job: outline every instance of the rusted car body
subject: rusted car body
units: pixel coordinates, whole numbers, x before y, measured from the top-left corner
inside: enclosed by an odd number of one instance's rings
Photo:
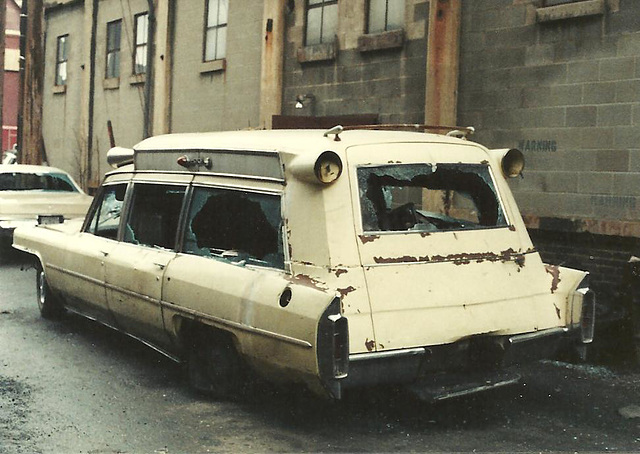
[[[86,214],[92,198],[83,192],[71,177],[65,172],[54,167],[11,164],[9,165],[0,165],[0,238],[10,239],[15,228],[22,225],[37,225],[39,215],[59,215],[66,219],[83,218]]]
[[[395,131],[344,130],[336,128],[330,131],[248,131],[160,136],[145,140],[131,150],[113,149],[109,155],[114,163],[126,164],[107,175],[83,224],[68,223],[16,230],[14,246],[37,257],[39,302],[45,316],[61,313],[63,307],[128,333],[172,357],[187,361],[192,385],[219,397],[236,391],[244,366],[276,382],[301,382],[319,394],[339,398],[350,387],[386,384],[405,385],[425,399],[440,399],[515,382],[519,364],[555,356],[560,348],[592,342],[594,295],[586,284],[586,272],[545,265],[531,242],[505,177],[519,175],[523,164],[518,150],[489,150],[473,142],[444,135]]]

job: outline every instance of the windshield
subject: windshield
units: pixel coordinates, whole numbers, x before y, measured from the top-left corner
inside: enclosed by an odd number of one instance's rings
[[[31,191],[35,190],[40,191],[73,192],[77,192],[76,188],[71,181],[68,175],[60,173],[20,173],[9,172],[0,174],[0,191]]]
[[[409,165],[390,165],[358,168],[358,181],[364,231],[423,231],[464,230],[495,227],[505,227],[507,223],[492,180],[488,165],[478,164],[411,164]]]

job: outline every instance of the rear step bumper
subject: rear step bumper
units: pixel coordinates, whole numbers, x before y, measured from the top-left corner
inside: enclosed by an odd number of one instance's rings
[[[507,372],[507,368],[513,371],[518,366],[544,359],[553,358],[564,343],[571,340],[571,332],[564,328],[556,328],[537,332],[506,336],[484,335],[467,338],[451,344],[362,354],[351,355],[349,374],[340,384],[345,388],[388,384],[409,385],[416,394],[423,395],[429,400],[437,400],[485,390],[516,383],[520,376],[515,372]]]

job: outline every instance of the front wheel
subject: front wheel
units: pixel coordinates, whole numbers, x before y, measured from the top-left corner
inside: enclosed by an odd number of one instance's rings
[[[64,312],[64,308],[59,300],[51,291],[47,282],[45,272],[40,264],[37,268],[36,280],[37,296],[37,302],[42,318],[53,319],[60,317]]]
[[[193,336],[188,358],[188,375],[190,385],[198,391],[217,399],[233,399],[238,397],[242,392],[246,383],[246,370],[237,352],[231,337],[225,333],[207,329],[199,329]]]

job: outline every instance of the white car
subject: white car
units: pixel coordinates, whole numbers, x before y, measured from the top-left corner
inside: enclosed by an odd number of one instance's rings
[[[0,240],[10,240],[16,227],[24,225],[37,225],[39,215],[58,215],[65,219],[84,217],[93,198],[83,192],[70,175],[63,171],[54,167],[14,164],[9,165],[0,165]]]

